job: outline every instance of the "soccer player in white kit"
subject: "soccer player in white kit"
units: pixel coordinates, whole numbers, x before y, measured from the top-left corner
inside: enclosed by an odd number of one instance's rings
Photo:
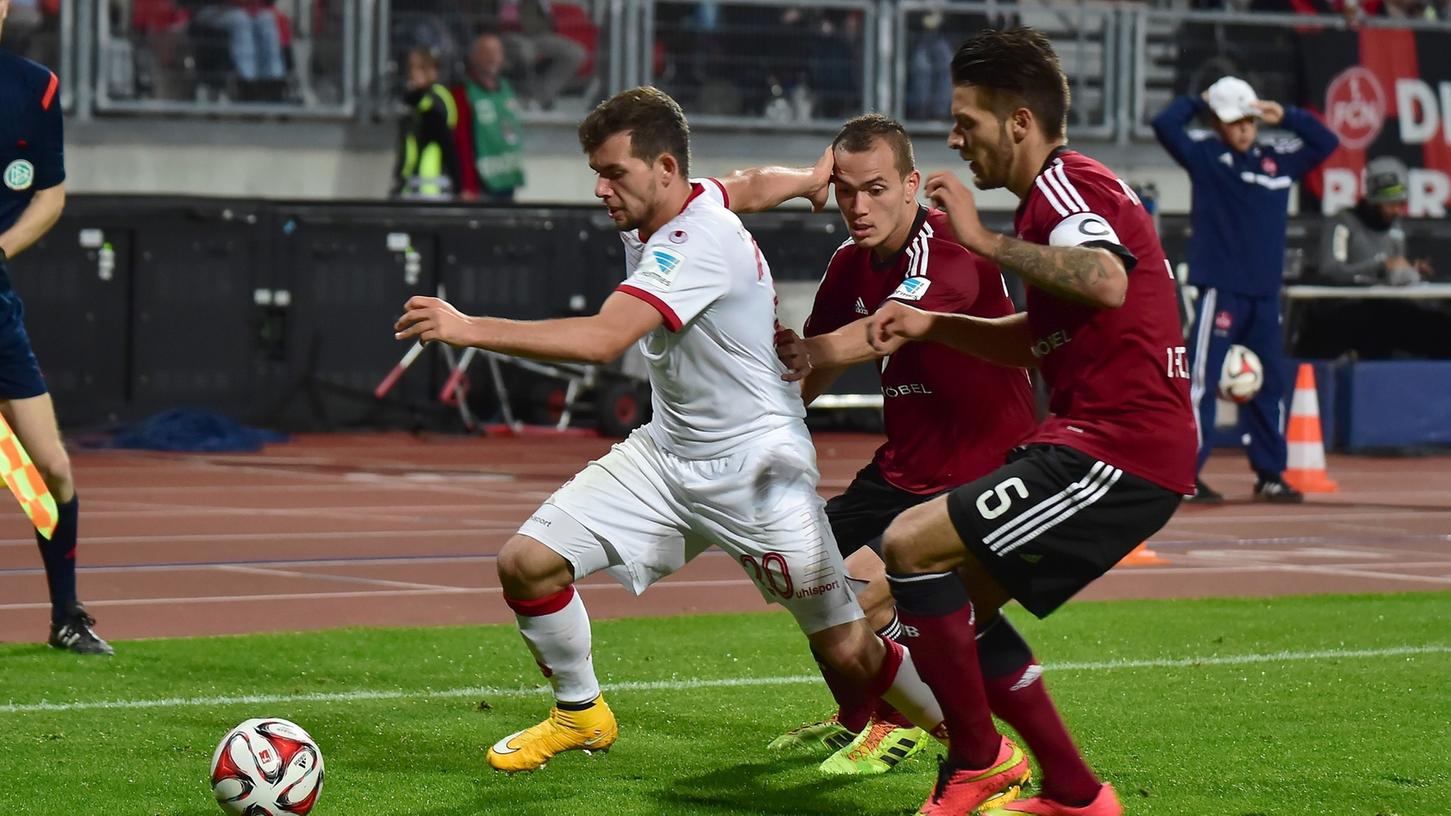
[[[941,712],[903,648],[871,631],[853,594],[816,490],[818,471],[797,386],[783,382],[774,346],[775,298],[769,267],[749,233],[724,204],[726,190],[717,180],[690,181],[688,126],[678,103],[656,88],[634,88],[601,104],[581,124],[578,137],[598,178],[595,189],[625,241],[628,276],[594,316],[529,322],[466,316],[438,298],[413,297],[396,327],[398,340],[435,340],[529,357],[606,363],[637,341],[649,365],[654,418],[554,493],[505,545],[497,561],[501,586],[529,648],[552,686],[557,702],[544,722],[498,740],[487,753],[490,766],[503,771],[534,770],[563,750],[606,750],[617,738],[618,727],[592,668],[589,620],[573,582],[604,569],[637,595],[713,544],[737,559],[766,599],[789,609],[823,661],[871,692],[883,695],[922,728],[933,730],[941,724]]]

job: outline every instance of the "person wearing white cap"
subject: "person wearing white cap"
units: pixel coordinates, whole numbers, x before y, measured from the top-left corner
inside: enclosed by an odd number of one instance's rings
[[[1286,463],[1283,346],[1279,307],[1289,193],[1293,184],[1328,157],[1338,146],[1338,138],[1309,112],[1259,98],[1247,81],[1228,75],[1215,82],[1200,97],[1180,96],[1153,120],[1154,133],[1174,159],[1189,172],[1193,184],[1188,282],[1199,289],[1193,341],[1190,345],[1191,390],[1200,429],[1198,464],[1201,471],[1213,447],[1206,432],[1214,427],[1218,375],[1230,345],[1241,343],[1256,352],[1264,364],[1264,383],[1258,395],[1245,406],[1249,463],[1256,474],[1255,499],[1274,502],[1300,502],[1304,497],[1282,481]],[[1270,141],[1259,141],[1259,123],[1289,130],[1294,137]],[[1196,479],[1197,495],[1190,501],[1217,502],[1224,497]],[[1198,115],[1206,115],[1214,132],[1190,134],[1184,128]]]

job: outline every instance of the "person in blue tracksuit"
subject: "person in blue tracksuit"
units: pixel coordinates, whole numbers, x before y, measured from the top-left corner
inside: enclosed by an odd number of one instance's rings
[[[1283,274],[1288,198],[1292,184],[1327,158],[1338,146],[1338,137],[1307,111],[1258,98],[1247,81],[1224,76],[1199,97],[1180,96],[1153,119],[1155,135],[1174,159],[1189,172],[1193,186],[1188,281],[1200,291],[1190,353],[1191,389],[1200,431],[1199,469],[1209,457],[1219,373],[1230,344],[1242,344],[1257,353],[1264,366],[1264,383],[1258,395],[1246,405],[1249,463],[1257,475],[1255,499],[1296,503],[1304,498],[1282,480],[1286,465],[1284,353],[1279,301]],[[1288,129],[1294,136],[1276,141],[1258,141],[1258,123]],[[1206,110],[1214,133],[1192,136],[1184,127]],[[1222,496],[1197,479],[1197,502],[1222,501]]]
[[[110,655],[113,649],[92,630],[93,621],[76,597],[76,546],[78,505],[70,463],[60,437],[54,409],[25,328],[23,306],[10,281],[7,263],[41,238],[60,217],[65,201],[61,105],[58,77],[46,67],[0,49],[0,410],[29,454],[56,501],[59,521],[50,539],[37,535],[52,604],[49,645],[76,653]],[[11,1],[0,0],[0,35]]]

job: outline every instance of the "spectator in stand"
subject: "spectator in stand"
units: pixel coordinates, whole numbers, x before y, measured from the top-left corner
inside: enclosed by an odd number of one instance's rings
[[[1330,217],[1328,228],[1322,232],[1318,275],[1336,284],[1353,285],[1386,284],[1400,286],[1420,283],[1432,273],[1427,260],[1408,261],[1405,255],[1405,234],[1399,221],[1406,211],[1408,169],[1399,159],[1388,156],[1372,160],[1366,167],[1366,193],[1356,205]]]
[[[1382,0],[1254,0],[1250,4],[1250,11],[1285,13],[1295,13],[1311,15],[1342,15],[1353,27],[1365,17],[1382,13]]]
[[[1329,217],[1322,232],[1318,275],[1324,282],[1349,286],[1369,285],[1416,286],[1433,274],[1428,260],[1407,260],[1405,234],[1400,223],[1406,209],[1408,172],[1405,165],[1395,157],[1383,156],[1370,161],[1366,168],[1365,194],[1355,206]],[[1451,314],[1443,303],[1399,299],[1359,300],[1337,298],[1321,302],[1309,302],[1299,307],[1298,353],[1307,358],[1334,359],[1351,355],[1361,359],[1440,358],[1451,356],[1451,346],[1444,340],[1451,332]]]
[[[10,9],[5,26],[7,34],[7,48],[13,53],[47,64],[54,62],[54,54],[40,53],[36,36],[49,18],[58,14],[58,0],[50,0],[11,0]]]
[[[450,200],[462,187],[455,133],[458,123],[458,112],[452,93],[438,82],[439,53],[418,46],[409,52],[406,92],[403,100],[410,108],[402,123],[392,193],[394,197],[428,200]]]
[[[944,14],[939,8],[922,14],[916,18],[920,26],[911,49],[908,68],[907,115],[908,119],[943,119],[950,115],[952,88],[949,66],[955,49],[943,29]]]
[[[486,15],[492,10],[492,18],[502,33],[503,43],[510,58],[510,70],[522,78],[522,90],[526,106],[532,110],[550,110],[557,98],[575,77],[588,57],[588,50],[578,42],[557,32],[552,14],[551,0],[489,0],[484,3]]]
[[[459,125],[455,131],[463,198],[491,203],[512,203],[516,190],[524,184],[522,157],[522,133],[519,104],[512,86],[501,74],[506,58],[503,42],[496,31],[484,31],[476,37],[470,48],[466,81],[452,89],[459,112]]]
[[[1179,96],[1152,121],[1155,135],[1174,159],[1188,171],[1192,184],[1190,283],[1199,289],[1195,337],[1190,349],[1192,389],[1200,430],[1199,470],[1203,468],[1212,448],[1209,439],[1216,413],[1216,382],[1229,346],[1238,343],[1253,349],[1264,363],[1264,382],[1259,394],[1246,405],[1249,461],[1258,478],[1253,494],[1258,501],[1299,502],[1304,497],[1282,479],[1286,465],[1284,355],[1280,311],[1289,194],[1294,183],[1327,158],[1338,145],[1338,137],[1309,112],[1258,98],[1250,84],[1236,77],[1222,77],[1200,97]],[[1259,122],[1271,127],[1283,126],[1296,137],[1261,143],[1258,138]],[[1184,127],[1199,114],[1207,115],[1215,131],[1195,139]],[[1197,479],[1195,502],[1220,502],[1224,498]]]
[[[232,67],[239,80],[239,96],[243,99],[279,99],[286,72],[283,53],[281,27],[274,0],[227,0],[223,3],[206,0],[179,0],[179,6],[190,11],[191,32],[195,38],[204,40],[208,29],[225,33]],[[206,47],[207,43],[201,42],[199,47]]]
[[[1443,18],[1443,10],[1438,8],[1438,3],[1423,0],[1385,0],[1380,14],[1388,18],[1404,20],[1422,20],[1435,21]]]

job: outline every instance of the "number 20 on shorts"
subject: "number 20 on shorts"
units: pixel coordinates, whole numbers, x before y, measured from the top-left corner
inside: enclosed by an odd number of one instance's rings
[[[747,554],[740,556],[740,562],[749,575],[764,591],[768,591],[784,599],[792,599],[794,587],[787,562],[784,556],[776,552],[764,553],[759,562],[751,555]]]

